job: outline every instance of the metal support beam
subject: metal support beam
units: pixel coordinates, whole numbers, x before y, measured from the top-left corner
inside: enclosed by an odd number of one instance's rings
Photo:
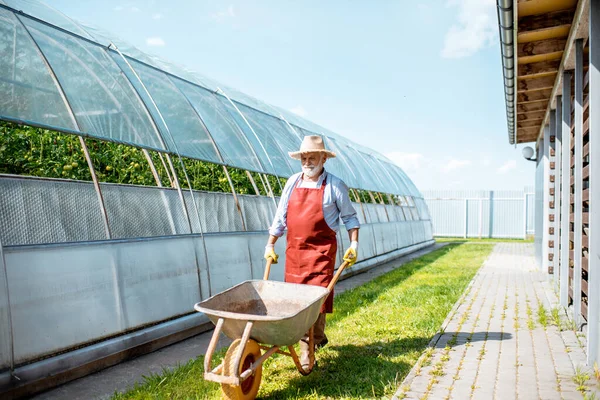
[[[362,213],[363,214],[363,218],[366,224],[367,219],[366,214],[366,213],[363,206],[361,198],[357,190],[355,189],[351,189],[349,190],[353,192],[357,202],[358,202]]]
[[[259,196],[261,195],[259,190],[253,177],[251,173],[247,170],[246,169],[246,174],[254,190],[256,195]]]
[[[564,308],[568,307],[569,301],[569,274],[570,264],[569,259],[570,243],[570,196],[571,192],[570,188],[571,170],[571,111],[572,107],[571,100],[571,87],[572,71],[564,71],[562,81],[563,85],[562,92],[562,131],[561,172],[561,212],[560,257],[560,303]]]
[[[142,151],[148,163],[154,178],[156,182],[158,187],[163,187],[159,176],[155,166],[151,157],[149,153],[146,149],[142,149]]]
[[[176,186],[173,178],[170,173],[162,153],[160,152],[158,152],[158,154],[165,172],[170,183],[170,187],[173,188],[177,187]]]
[[[242,223],[242,227],[244,231],[247,231],[245,217],[240,204],[239,201],[233,182],[226,166],[224,165],[223,164],[223,169],[229,183],[237,210],[241,218]]]
[[[98,199],[103,219],[104,224],[105,232],[107,239],[111,239],[112,237],[108,220],[108,216],[105,205],[104,200],[93,164],[87,147],[84,139],[82,136],[78,136],[79,141],[87,163],[92,179]]]
[[[15,377],[14,372],[15,367],[14,358],[14,337],[12,315],[11,309],[10,294],[10,287],[8,279],[8,276],[2,243],[0,241],[0,266],[2,267],[0,272],[3,274],[3,278],[0,281],[3,280],[5,284],[3,289],[6,294],[6,306],[8,321],[8,339],[10,348],[9,359],[9,364],[10,372],[11,376]]]
[[[76,118],[73,110],[63,88],[46,56],[41,50],[38,43],[30,32],[26,25],[22,22],[21,18],[17,16],[17,19],[20,23],[22,27],[27,33],[29,37],[35,46],[41,59],[42,59],[47,68],[49,73],[59,92],[73,125],[78,131],[82,131]],[[83,137],[78,136],[80,141],[94,185],[95,190],[98,198],[100,210],[102,215],[105,233],[107,239],[111,239],[111,233],[104,201],[94,168],[86,146]]]
[[[110,43],[109,47],[113,47],[120,56],[138,81],[157,113],[161,123],[173,145],[186,179],[189,189],[191,199],[196,215],[201,236],[206,268],[209,292],[208,296],[212,295],[211,288],[210,265],[207,252],[204,231],[190,180],[175,141],[163,116],[153,97],[137,72],[131,65],[127,59],[120,51],[116,45]],[[177,174],[172,161],[168,153],[164,153],[172,173],[172,178],[169,174],[169,171],[161,153],[158,153],[166,173],[171,182],[171,186],[176,188],[178,193],[184,214],[187,221],[190,233],[194,232],[187,205],[180,186]],[[155,129],[157,137],[165,150],[169,150],[159,128],[159,124],[154,117],[146,103],[142,102]],[[200,276],[200,263],[195,251],[194,256],[197,271],[199,295],[200,298],[206,298],[202,292],[202,284]],[[134,85],[132,85],[133,90],[141,97]],[[121,65],[115,64],[121,69]]]
[[[258,173],[260,179],[264,190],[266,195],[269,196],[273,196],[273,195],[272,191],[270,191],[265,182],[265,179],[264,174],[260,173]]]
[[[172,78],[168,77],[171,84],[186,100],[198,118],[202,125],[208,138],[209,138],[218,157],[223,166],[223,169],[229,183],[231,189],[238,213],[241,219],[243,230],[246,231],[246,221],[241,207],[231,178],[226,166],[226,163],[221,151],[204,121],[204,119],[200,112],[185,92],[184,92],[173,82]],[[192,190],[191,183],[185,174],[191,191]],[[260,159],[254,154],[257,160],[260,164]],[[181,167],[185,170],[183,163]],[[250,146],[250,147],[254,153],[254,149]],[[193,191],[192,193],[192,199],[193,197]],[[199,218],[199,213],[197,213]]]
[[[274,174],[276,170],[267,150],[264,146],[262,142],[252,126],[246,118],[244,114],[241,112],[237,106],[223,90],[217,87],[217,92],[221,93],[229,102],[232,106],[238,113],[253,134],[255,138],[260,145],[268,160]],[[267,171],[261,160],[258,156],[254,148],[251,143],[245,135],[243,135],[249,147],[252,149],[253,153],[262,167],[263,171]],[[275,209],[277,209],[277,204],[274,198]]]
[[[599,348],[598,344],[600,333],[599,325],[600,305],[600,237],[595,229],[600,229],[600,203],[594,201],[600,198],[600,86],[600,1],[592,0],[590,4],[589,33],[589,111],[589,193],[589,228],[588,285],[589,289],[588,298],[588,365],[592,365],[596,361],[600,360]]]
[[[562,266],[560,255],[561,221],[562,217],[561,208],[562,197],[561,193],[562,159],[562,96],[557,96],[556,107],[555,130],[556,128],[555,145],[555,217],[555,235],[554,250],[555,254],[554,259],[554,281],[557,286],[559,284],[560,270]]]
[[[575,44],[575,89],[574,122],[575,127],[574,138],[574,242],[573,250],[574,256],[573,287],[573,317],[577,327],[582,323],[581,310],[582,248],[582,234],[583,230],[582,219],[582,179],[583,125],[583,47],[583,39],[578,39]]]

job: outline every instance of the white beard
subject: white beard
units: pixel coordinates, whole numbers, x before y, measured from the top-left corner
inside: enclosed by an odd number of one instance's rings
[[[310,178],[313,178],[321,173],[323,167],[323,163],[321,160],[321,162],[314,166],[302,166],[302,170],[305,175]]]

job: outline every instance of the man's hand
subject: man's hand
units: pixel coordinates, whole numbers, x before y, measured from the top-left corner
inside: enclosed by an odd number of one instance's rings
[[[279,256],[275,253],[274,248],[274,244],[267,244],[265,248],[264,258],[267,260],[271,257],[273,265],[278,263],[278,258]]]
[[[343,258],[344,261],[348,262],[348,267],[350,267],[356,263],[357,259],[358,249],[357,251],[358,246],[358,242],[356,241],[352,241],[350,246],[346,251]]]

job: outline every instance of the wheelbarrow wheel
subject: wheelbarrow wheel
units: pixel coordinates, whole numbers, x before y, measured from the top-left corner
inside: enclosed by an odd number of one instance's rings
[[[227,384],[221,384],[224,399],[231,400],[255,399],[260,386],[262,375],[262,364],[255,371],[255,373],[242,382],[240,386]],[[249,368],[261,355],[260,348],[257,342],[250,339],[247,343],[243,352],[239,368],[238,375]],[[240,345],[241,339],[236,339],[230,346],[225,356],[223,363],[223,375],[232,376],[236,375],[234,368],[235,361],[238,351]]]

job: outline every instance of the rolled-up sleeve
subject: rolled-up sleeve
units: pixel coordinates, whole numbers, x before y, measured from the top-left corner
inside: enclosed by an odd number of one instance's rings
[[[340,212],[340,216],[347,230],[356,228],[360,228],[360,224],[357,215],[357,213],[353,205],[349,196],[349,192],[348,188],[344,182],[340,180],[334,189],[336,192],[336,201],[338,208]]]
[[[277,211],[271,226],[269,229],[269,234],[277,237],[281,237],[284,232],[286,227],[287,205],[287,201],[284,201],[283,196],[280,200]]]
[[[272,223],[271,227],[269,229],[269,234],[277,237],[281,237],[283,235],[287,225],[287,212],[288,202],[294,185],[298,178],[298,173],[289,178],[284,187],[278,206],[277,211]]]

